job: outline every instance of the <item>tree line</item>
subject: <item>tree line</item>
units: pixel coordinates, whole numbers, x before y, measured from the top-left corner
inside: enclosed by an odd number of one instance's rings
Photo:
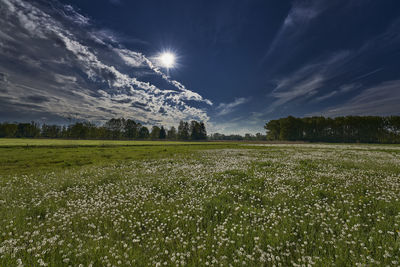
[[[65,126],[44,124],[40,125],[34,122],[28,123],[0,123],[0,137],[13,138],[53,138],[76,139],[100,139],[123,140],[203,140],[207,139],[207,135],[206,128],[204,123],[193,120],[189,122],[184,121],[180,121],[179,125],[177,129],[173,126],[167,129],[163,126],[152,126],[150,129],[131,119],[118,118],[114,118],[99,126],[90,122],[78,122]]]
[[[385,117],[375,116],[348,116],[332,118],[318,117],[313,117],[297,118],[290,116],[288,117],[269,121],[264,127],[267,131],[267,140],[298,141],[323,142],[349,142],[353,143],[357,142],[368,143],[400,143],[400,116],[389,116]]]

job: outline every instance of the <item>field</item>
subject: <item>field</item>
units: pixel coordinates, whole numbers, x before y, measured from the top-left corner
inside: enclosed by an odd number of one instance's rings
[[[86,141],[14,140],[2,139],[0,145],[0,266],[174,266],[178,265],[201,266],[310,266],[396,266],[400,265],[400,146],[380,145],[272,144]]]

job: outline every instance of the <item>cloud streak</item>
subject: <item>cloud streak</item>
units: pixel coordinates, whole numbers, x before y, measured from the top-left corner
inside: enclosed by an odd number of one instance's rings
[[[323,59],[308,64],[291,74],[287,75],[287,77],[276,80],[274,89],[270,95],[275,99],[269,107],[267,112],[272,112],[277,108],[287,103],[300,98],[307,99],[312,97],[319,93],[319,90],[325,86],[327,82],[338,76],[342,75],[345,68],[343,67],[353,56],[352,52],[342,51]],[[335,94],[331,94],[332,97]]]
[[[218,110],[217,116],[221,116],[229,114],[233,112],[239,106],[249,102],[250,100],[250,98],[245,98],[241,97],[243,98],[236,98],[233,102],[229,103],[220,103],[216,109]]]
[[[337,116],[350,115],[379,115],[383,116],[388,115],[400,115],[400,110],[399,106],[400,100],[400,80],[394,80],[390,81],[384,82],[366,89],[356,96],[349,101],[344,104],[327,110],[321,113],[327,116],[331,116],[333,117]]]
[[[359,47],[351,50],[342,50],[330,53],[329,55],[322,55],[310,60],[302,66],[295,70],[289,73],[279,74],[284,78],[278,78],[274,80],[274,86],[272,92],[268,95],[274,99],[268,108],[267,113],[271,113],[285,105],[297,101],[304,103],[315,103],[324,101],[337,96],[344,95],[350,92],[367,90],[370,86],[371,82],[375,76],[382,74],[385,68],[379,66],[372,69],[367,67],[382,57],[387,57],[392,51],[396,51],[400,41],[400,37],[398,30],[400,23],[400,19],[396,19],[384,32],[370,39]]]
[[[286,57],[289,55],[283,55],[282,51],[286,51],[297,50],[292,46],[293,42],[289,42],[295,40],[301,37],[305,32],[314,19],[318,17],[323,11],[329,8],[330,4],[324,1],[294,1],[291,8],[288,13],[274,39],[270,44],[267,52],[263,58],[263,62],[268,62],[271,57],[274,56],[281,55],[282,57]]]

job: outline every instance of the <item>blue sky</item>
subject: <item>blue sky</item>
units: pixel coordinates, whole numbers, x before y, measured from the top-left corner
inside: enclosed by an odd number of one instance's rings
[[[209,132],[236,133],[248,133],[264,132],[263,127],[268,120],[287,116],[400,115],[400,2],[396,0],[338,0],[276,1],[260,0],[238,1],[154,1],[103,0],[93,1],[72,0],[44,1],[0,0],[0,121],[37,121],[43,123],[66,123],[79,120],[99,122],[115,117],[131,118],[147,125],[175,126],[180,120],[205,120]],[[157,61],[157,56],[166,51],[176,54],[177,62],[175,68],[167,70]]]

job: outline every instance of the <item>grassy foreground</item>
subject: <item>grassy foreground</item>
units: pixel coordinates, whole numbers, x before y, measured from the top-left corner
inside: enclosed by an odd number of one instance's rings
[[[400,146],[299,144],[295,145],[264,145],[212,144],[190,145],[186,144],[126,146],[84,146],[73,147],[60,145],[39,147],[7,146],[0,149],[0,266],[145,266],[152,265],[232,266],[305,266],[310,265],[325,266],[384,265],[395,266],[400,264]]]

